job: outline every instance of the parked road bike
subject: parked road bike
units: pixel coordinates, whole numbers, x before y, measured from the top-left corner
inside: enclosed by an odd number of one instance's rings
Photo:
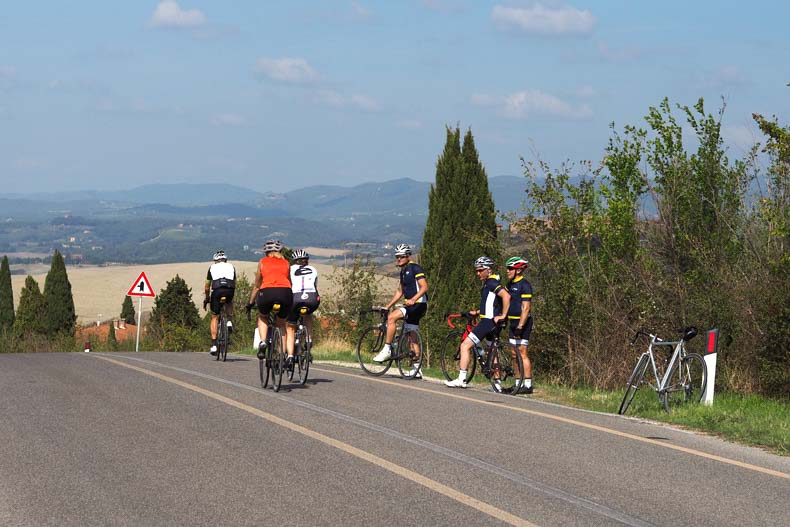
[[[386,335],[387,321],[389,310],[382,308],[373,308],[360,314],[364,315],[368,313],[375,313],[379,315],[381,322],[365,329],[360,336],[357,347],[357,356],[360,366],[365,373],[374,376],[384,375],[394,363],[397,364],[401,377],[405,379],[414,379],[421,368],[424,349],[419,330],[408,328],[404,330],[404,325],[399,321],[395,336],[392,343],[390,358],[380,363],[372,360],[379,352],[383,346]]]
[[[303,322],[303,316],[307,314],[308,308],[303,305],[300,309],[296,324],[294,348],[294,360],[289,370],[289,381],[293,381],[295,377],[299,381],[300,385],[304,385],[307,380],[310,364],[312,360],[311,347],[312,349],[312,337],[308,329]]]
[[[648,336],[650,340],[647,350],[641,354],[627,384],[625,393],[618,411],[620,415],[625,414],[641,386],[647,385],[658,394],[659,402],[663,404],[666,412],[670,412],[673,408],[688,402],[698,403],[705,392],[707,377],[707,370],[705,362],[699,354],[686,352],[686,343],[697,335],[697,329],[692,326],[681,330],[682,336],[678,341],[665,341],[653,334],[638,330],[631,341],[633,346],[640,336]],[[656,348],[671,348],[675,346],[669,359],[656,359]],[[645,378],[649,365],[652,374]]]
[[[478,367],[483,374],[489,381],[495,391],[515,395],[519,392],[514,387],[523,385],[523,363],[520,354],[515,352],[506,342],[503,346],[500,340],[500,333],[505,323],[501,322],[489,339],[483,341],[484,346],[476,345],[472,348],[473,356],[468,366],[466,377],[467,382],[471,382]],[[461,343],[474,328],[474,323],[478,317],[465,313],[455,313],[446,315],[447,323],[451,330],[444,339],[441,351],[441,366],[444,377],[448,380],[453,380],[458,377],[461,356],[460,347]],[[464,329],[457,328],[452,321],[461,317],[467,321]]]
[[[261,387],[266,389],[271,380],[271,388],[277,393],[281,386],[283,373],[285,368],[285,352],[283,348],[282,335],[280,330],[276,325],[276,316],[282,306],[279,304],[274,304],[268,316],[268,327],[267,336],[265,340],[266,350],[265,358],[259,360],[259,370]],[[253,306],[247,306],[247,319],[251,321],[251,310]]]

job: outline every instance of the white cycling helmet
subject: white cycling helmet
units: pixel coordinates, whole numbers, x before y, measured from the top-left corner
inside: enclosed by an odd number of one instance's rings
[[[283,248],[283,243],[279,240],[269,240],[265,242],[263,249],[265,253],[276,251],[277,252],[281,252]]]
[[[214,253],[213,257],[213,261],[218,262],[216,261],[227,260],[227,258],[224,251],[223,250],[219,250]]]
[[[411,255],[412,251],[410,246],[406,244],[400,244],[396,247],[395,256],[404,256]]]
[[[303,249],[297,249],[293,251],[292,255],[292,259],[294,260],[305,259],[309,259],[309,254]]]
[[[481,256],[475,260],[474,265],[475,269],[492,269],[495,263],[492,259],[486,256]]]

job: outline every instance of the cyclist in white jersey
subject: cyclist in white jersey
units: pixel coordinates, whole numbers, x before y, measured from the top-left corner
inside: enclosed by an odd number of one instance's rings
[[[289,364],[293,361],[295,342],[295,332],[300,309],[306,306],[307,312],[302,318],[308,332],[312,335],[312,314],[320,305],[320,296],[318,292],[318,272],[314,267],[309,265],[309,255],[304,249],[295,249],[292,255],[293,264],[290,268],[290,274],[293,296],[292,307],[287,319],[288,324],[286,328],[286,347]]]
[[[218,320],[220,311],[220,299],[225,296],[226,302],[226,308],[228,333],[232,332],[233,301],[235,289],[235,282],[236,274],[234,266],[227,262],[227,258],[223,250],[219,250],[213,254],[213,262],[208,271],[204,288],[205,298],[203,304],[204,309],[210,303],[211,315],[210,331],[211,335],[211,342],[210,355],[216,355],[217,349]]]

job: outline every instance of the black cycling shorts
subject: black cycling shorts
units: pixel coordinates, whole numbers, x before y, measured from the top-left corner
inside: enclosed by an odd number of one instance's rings
[[[416,303],[410,306],[402,306],[400,309],[404,316],[404,323],[409,324],[415,325],[419,325],[420,320],[425,314],[427,310],[427,303],[423,302],[419,302],[421,303]]]
[[[519,340],[524,340],[528,341],[533,327],[533,319],[531,315],[527,317],[526,325],[523,328],[522,334]],[[510,332],[509,336],[511,340],[517,340],[514,334],[518,325],[519,319],[510,319]]]
[[[261,315],[268,316],[273,309],[274,304],[279,304],[280,306],[276,314],[278,318],[286,318],[289,314],[292,302],[292,292],[290,287],[276,287],[274,288],[265,288],[259,290],[256,301],[257,309]]]
[[[477,343],[481,342],[490,335],[493,336],[494,333],[499,331],[500,327],[491,319],[485,318],[481,319],[469,335],[469,337],[473,342]]]
[[[289,323],[294,323],[298,320],[300,308],[304,307],[308,308],[305,314],[313,313],[319,306],[320,302],[320,296],[315,292],[308,292],[306,293],[294,293],[292,299],[292,306],[287,319]],[[306,298],[302,298],[304,294]]]
[[[224,296],[227,304],[231,304],[234,297],[235,289],[231,288],[218,288],[213,290],[212,290],[210,298],[210,310],[213,315],[219,315],[220,309],[220,299]]]

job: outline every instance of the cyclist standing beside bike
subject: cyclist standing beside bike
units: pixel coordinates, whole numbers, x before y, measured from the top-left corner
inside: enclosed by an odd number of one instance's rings
[[[285,334],[285,320],[289,313],[292,300],[289,263],[282,254],[283,244],[278,240],[267,240],[263,248],[265,255],[260,261],[256,274],[248,306],[248,310],[256,303],[258,311],[258,318],[257,322],[261,343],[259,347],[257,357],[261,360],[265,359],[265,350],[268,333],[268,317],[275,304],[280,304],[276,322],[282,333]]]
[[[320,305],[320,296],[317,289],[318,283],[318,272],[314,267],[309,265],[309,255],[304,249],[295,249],[292,255],[293,264],[290,268],[290,279],[292,286],[292,306],[287,319],[288,324],[286,330],[286,347],[289,361],[293,361],[295,342],[296,324],[300,315],[299,311],[302,307],[306,307],[307,311],[303,317],[303,321],[310,335],[312,335],[312,314]]]
[[[509,343],[513,346],[514,352],[521,355],[524,371],[524,385],[521,387],[518,379],[514,388],[514,393],[524,393],[529,394],[533,393],[531,374],[531,364],[527,353],[527,349],[533,324],[533,320],[530,310],[533,293],[531,284],[524,278],[523,274],[527,269],[528,261],[519,256],[513,256],[506,261],[507,274],[509,279],[508,290],[511,296],[510,307],[508,311],[508,319],[510,323],[510,334]]]
[[[469,311],[470,315],[480,315],[480,321],[462,342],[460,346],[460,365],[458,378],[444,383],[449,387],[467,388],[466,376],[471,359],[472,361],[471,351],[474,346],[479,344],[490,334],[498,330],[498,323],[505,319],[510,305],[510,293],[500,284],[499,276],[493,273],[494,261],[485,255],[475,260],[474,264],[477,275],[482,283],[480,309],[475,311]]]
[[[422,267],[411,261],[412,250],[410,246],[405,244],[399,244],[395,250],[396,263],[400,268],[400,274],[398,287],[391,300],[385,307],[389,311],[402,296],[404,300],[404,306],[390,313],[388,317],[385,343],[381,350],[372,360],[376,362],[383,362],[391,358],[391,347],[396,331],[396,324],[399,319],[404,319],[404,330],[411,326],[414,330],[418,329],[420,320],[425,314],[427,310],[427,294],[429,287]],[[421,372],[417,371],[413,377],[422,378]],[[415,354],[419,357],[421,350],[415,349]]]
[[[235,278],[236,274],[234,266],[227,262],[227,258],[223,250],[219,250],[213,254],[213,262],[208,271],[204,288],[205,297],[203,303],[203,309],[210,303],[211,317],[210,329],[211,339],[210,355],[214,356],[217,352],[218,319],[221,307],[220,299],[225,296],[226,302],[227,323],[228,335],[232,332],[233,327],[231,319],[233,315],[233,300],[235,289]]]

